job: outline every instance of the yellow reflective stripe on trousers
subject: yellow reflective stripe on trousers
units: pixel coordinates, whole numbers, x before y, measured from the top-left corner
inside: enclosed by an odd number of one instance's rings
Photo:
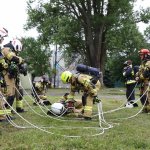
[[[16,107],[18,107],[23,108],[23,104],[22,100],[16,100]]]
[[[4,110],[0,110],[0,115],[9,114],[11,114],[11,110],[10,109],[6,109]]]
[[[90,106],[85,106],[84,110],[87,111],[92,111],[92,107]]]

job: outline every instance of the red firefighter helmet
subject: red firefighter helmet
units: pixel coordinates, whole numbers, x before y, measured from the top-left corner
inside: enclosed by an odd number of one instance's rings
[[[150,54],[150,51],[147,49],[141,49],[139,52],[140,55]]]
[[[141,49],[139,52],[139,53],[141,60],[146,60],[150,58],[150,51],[147,49]]]

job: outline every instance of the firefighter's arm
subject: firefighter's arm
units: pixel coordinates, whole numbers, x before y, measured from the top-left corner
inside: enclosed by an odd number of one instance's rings
[[[150,78],[150,61],[146,62],[143,73],[144,78]]]
[[[71,90],[68,96],[67,97],[67,101],[74,101],[75,92],[76,91],[72,90],[75,88],[71,87]],[[73,89],[72,89],[72,88],[73,88]]]
[[[131,67],[127,67],[123,72],[123,76],[126,77],[132,75],[132,68]]]
[[[125,78],[126,75],[127,66],[123,68],[123,75]]]
[[[141,65],[139,69],[139,70],[135,75],[135,80],[138,81],[142,81],[144,78],[143,73],[144,69]]]
[[[6,63],[4,58],[0,58],[0,64],[2,64],[2,66],[5,70],[6,69],[8,68],[8,64]]]
[[[66,93],[61,97],[60,102],[62,103],[66,103],[68,101],[74,101],[74,97],[75,93],[73,89],[75,88],[72,86],[71,85],[71,89],[70,93]]]
[[[83,77],[81,81],[80,79],[80,82],[85,88],[86,89],[93,95],[91,96],[97,96],[97,90],[94,84],[92,83],[90,79],[85,78],[85,80]]]

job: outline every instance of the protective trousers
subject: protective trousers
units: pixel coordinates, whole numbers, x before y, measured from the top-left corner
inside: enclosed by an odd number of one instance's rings
[[[141,99],[143,106],[145,103],[144,109],[143,107],[143,111],[150,112],[150,95],[149,82],[150,81],[146,80],[145,79],[143,89],[141,93],[141,97],[142,95],[143,97]],[[143,94],[144,94],[145,95],[143,95]]]
[[[23,110],[23,89],[22,89],[19,87],[18,86],[15,92],[16,104],[16,110],[19,111]]]
[[[4,79],[6,83],[6,85],[7,93],[6,91],[7,99],[6,97],[8,104],[9,102],[9,105],[6,104],[6,106],[8,109],[10,104],[11,107],[13,105],[15,92],[15,82],[14,78],[9,78],[8,73],[5,73],[4,75]]]
[[[128,101],[128,102],[134,100],[135,100],[135,92],[134,87],[135,89],[135,83],[130,83],[132,84],[126,84],[126,97]]]
[[[6,120],[7,119],[6,116],[7,115],[11,114],[11,110],[9,109],[3,109],[4,102],[2,97],[2,93],[0,91],[0,121]]]
[[[86,99],[86,103],[84,107],[84,109],[83,116],[86,117],[91,118],[92,114],[93,102],[93,97],[94,96],[88,95]]]

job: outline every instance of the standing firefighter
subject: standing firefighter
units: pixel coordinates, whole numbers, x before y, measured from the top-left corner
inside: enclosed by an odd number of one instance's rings
[[[8,106],[6,103],[6,107],[9,108],[9,105],[12,106],[14,102],[16,89],[16,84],[18,84],[18,76],[20,72],[20,68],[23,68],[21,67],[24,62],[24,61],[21,57],[17,56],[17,53],[22,50],[22,46],[21,42],[17,39],[13,39],[13,40],[6,44],[5,43],[3,50],[2,48],[2,53],[6,62],[8,66],[8,67],[3,70],[3,74],[6,84],[7,94],[6,92],[7,101],[9,104]],[[16,106],[16,111],[19,112],[24,112],[23,106],[22,104],[22,100],[18,98],[17,97]]]
[[[7,68],[8,65],[7,64],[5,61],[5,60],[1,52],[1,47],[0,50],[0,122],[2,121],[6,121],[7,119],[7,117],[6,116],[10,114],[11,114],[11,110],[10,109],[6,109],[4,110],[3,108],[4,104],[3,95],[2,85],[4,82],[2,73],[3,69]],[[0,28],[0,43],[1,45],[4,39],[4,37],[8,36],[8,32],[5,28],[1,27]]]
[[[23,74],[25,77],[27,74],[27,65],[24,61],[24,59],[22,63],[18,65],[18,71],[15,77],[15,87],[16,91],[15,89],[16,106],[16,110],[18,113],[22,113],[25,112],[23,108],[23,90],[21,86],[19,85],[21,84],[20,81],[20,74]],[[19,54],[22,50],[22,46],[21,42],[17,39],[13,39],[12,41],[12,45],[15,47],[15,51],[14,51],[17,57],[18,55],[19,57]]]
[[[141,64],[139,70],[139,72],[137,74],[136,81],[137,79],[140,83],[141,84],[140,89],[140,95],[141,99],[140,99],[143,106],[144,104],[143,112],[146,113],[150,112],[150,91],[149,86],[150,86],[149,82],[150,78],[150,51],[147,49],[141,49],[139,52],[139,53],[141,60]]]
[[[128,102],[125,106],[129,108],[136,107],[139,105],[136,103],[135,102],[135,88],[136,82],[135,78],[136,68],[135,69],[132,65],[132,61],[130,60],[128,60],[124,62],[123,75],[124,79],[125,77],[126,92],[126,97]]]
[[[84,95],[86,95],[85,97],[83,106],[84,106],[82,113],[82,117],[87,120],[90,120],[92,116],[93,101],[97,99],[98,90],[99,90],[101,85],[99,79],[97,77],[93,77],[93,75],[89,73],[89,70],[92,70],[94,73],[94,69],[97,69],[95,68],[89,67],[81,64],[77,66],[77,71],[79,71],[79,72],[74,74],[69,71],[64,71],[61,75],[61,79],[63,83],[70,83],[71,87],[71,90],[68,96],[68,101],[74,101],[74,98],[75,92],[80,91],[80,90],[83,91]]]

